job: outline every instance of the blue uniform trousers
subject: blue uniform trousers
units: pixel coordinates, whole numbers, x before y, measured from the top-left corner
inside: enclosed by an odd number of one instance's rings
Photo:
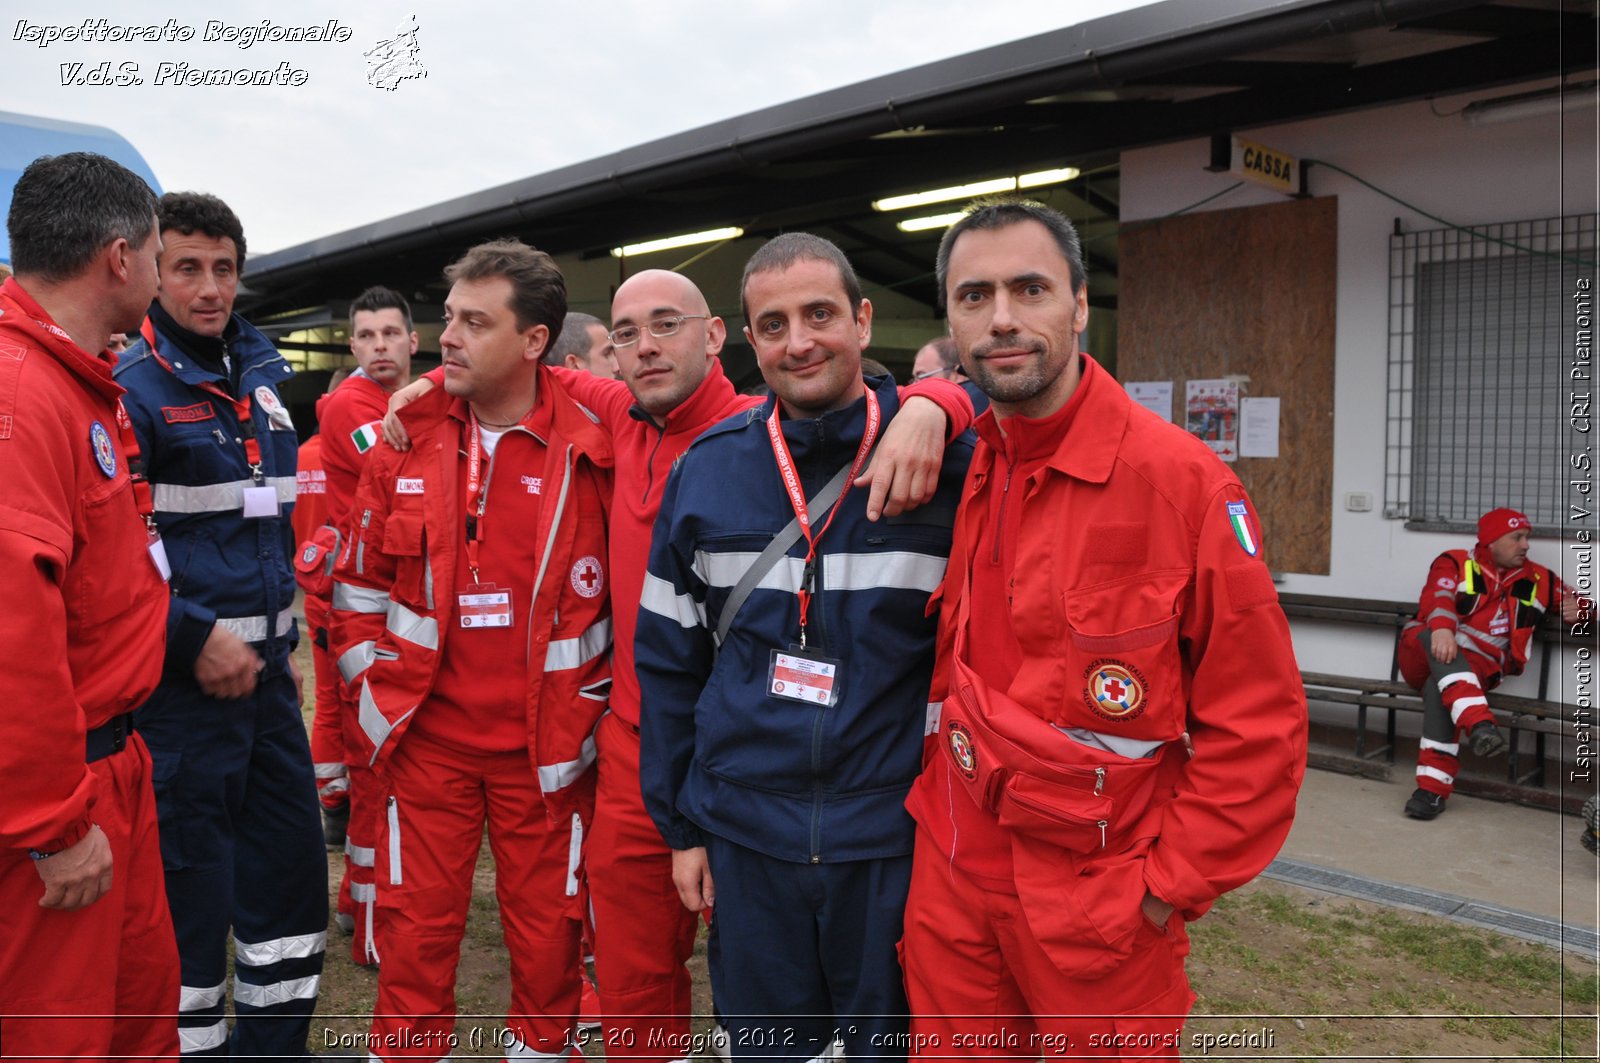
[[[813,1059],[826,1052],[838,1036],[850,1060],[905,1060],[908,1010],[896,948],[901,935],[911,867],[911,856],[833,863],[801,864],[770,857],[714,835],[704,835],[716,898],[712,937],[714,994],[729,1034],[734,1059]]]
[[[136,726],[151,749],[166,887],[181,958],[180,1043],[183,1054],[303,1058],[319,985],[327,925],[327,871],[311,756],[294,686],[284,667],[284,657],[263,652],[272,661],[251,697],[222,701],[203,694],[191,680],[166,680],[136,716]],[[235,978],[232,989],[236,1020],[230,1039],[224,1008],[229,927],[234,935]]]

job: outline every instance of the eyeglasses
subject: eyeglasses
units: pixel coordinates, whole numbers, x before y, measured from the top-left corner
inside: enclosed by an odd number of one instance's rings
[[[628,347],[638,342],[646,328],[652,337],[659,338],[667,338],[676,334],[686,320],[706,319],[709,315],[678,315],[655,319],[643,328],[639,326],[625,326],[609,332],[609,338],[614,347]]]
[[[948,379],[948,375],[954,370],[941,367],[941,368],[918,372],[912,374],[912,382],[918,382],[936,376],[942,376]]]

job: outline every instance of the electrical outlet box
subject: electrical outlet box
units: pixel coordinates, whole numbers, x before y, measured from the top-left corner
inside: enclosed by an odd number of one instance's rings
[[[1345,509],[1350,512],[1370,512],[1373,507],[1373,496],[1366,492],[1350,492],[1345,495]]]

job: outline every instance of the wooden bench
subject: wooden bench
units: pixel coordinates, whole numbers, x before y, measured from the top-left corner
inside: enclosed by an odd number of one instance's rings
[[[1356,706],[1356,756],[1369,760],[1382,757],[1392,764],[1395,758],[1397,712],[1423,712],[1422,697],[1400,679],[1398,658],[1401,630],[1415,616],[1416,602],[1348,598],[1302,594],[1280,594],[1280,603],[1289,618],[1367,625],[1393,629],[1388,679],[1301,671],[1307,699]],[[1507,779],[1515,785],[1545,786],[1546,737],[1572,733],[1571,707],[1548,697],[1554,645],[1564,633],[1558,617],[1551,615],[1535,634],[1542,648],[1539,654],[1537,696],[1531,698],[1492,692],[1486,696],[1497,721],[1508,732]],[[1378,710],[1384,714],[1384,745],[1368,749],[1368,710]],[[1533,735],[1532,768],[1520,773],[1523,731]]]

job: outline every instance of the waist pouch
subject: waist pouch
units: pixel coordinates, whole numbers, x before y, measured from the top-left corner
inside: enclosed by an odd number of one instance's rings
[[[296,582],[307,595],[325,599],[331,595],[332,577],[340,543],[340,535],[337,529],[331,525],[324,524],[318,527],[298,549],[294,565]]]
[[[1005,695],[990,688],[956,656],[954,662],[957,702],[952,713],[947,699],[943,729],[944,748],[973,800],[1009,829],[1078,853],[1089,853],[1123,844],[1148,810],[1155,795],[1169,744],[1150,756],[1131,759],[1075,741]]]

